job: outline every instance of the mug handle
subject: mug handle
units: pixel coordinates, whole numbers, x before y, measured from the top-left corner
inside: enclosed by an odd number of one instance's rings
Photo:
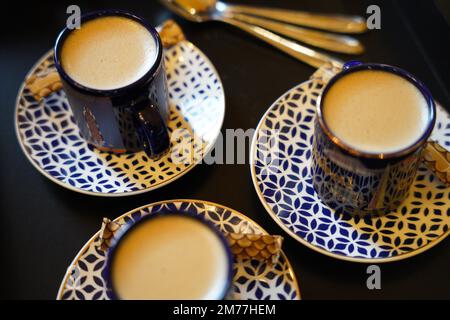
[[[146,99],[145,101],[139,102],[133,106],[133,117],[135,127],[139,142],[146,153],[149,157],[153,157],[162,153],[168,149],[170,145],[170,141],[167,126],[158,109],[151,101]]]
[[[346,70],[350,68],[358,66],[363,64],[363,62],[356,60],[350,60],[352,61],[345,62],[342,68],[344,69],[342,70]]]

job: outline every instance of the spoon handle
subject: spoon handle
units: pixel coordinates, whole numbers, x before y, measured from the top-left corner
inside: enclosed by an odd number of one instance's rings
[[[326,63],[331,63],[336,66],[342,66],[342,61],[329,55],[324,54],[301,45],[293,41],[289,40],[267,30],[260,27],[242,22],[228,17],[223,16],[218,20],[231,24],[268,43],[284,52],[301,61],[317,68]]]
[[[316,47],[331,51],[349,54],[361,54],[364,50],[363,45],[356,39],[352,37],[307,29],[289,24],[268,19],[255,17],[243,14],[232,14],[230,17],[246,23],[253,24],[274,32]]]
[[[229,12],[247,14],[271,19],[293,24],[341,33],[361,33],[367,31],[366,21],[361,16],[356,16],[333,14],[318,14],[300,11],[263,7],[258,7],[239,5],[231,5],[227,4],[225,9]]]

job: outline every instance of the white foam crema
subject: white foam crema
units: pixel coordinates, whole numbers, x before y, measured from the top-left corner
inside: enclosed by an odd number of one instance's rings
[[[376,70],[362,70],[345,75],[334,83],[326,94],[324,98],[322,111],[326,125],[335,136],[347,145],[359,151],[376,154],[397,152],[405,149],[417,142],[426,131],[430,120],[429,109],[426,99],[417,87],[409,81],[399,76],[389,72]]]
[[[124,87],[137,81],[151,69],[156,60],[157,54],[157,47],[155,39],[148,29],[133,19],[120,16],[105,16],[90,20],[82,24],[80,29],[72,31],[64,41],[61,52],[61,63],[64,70],[73,80],[86,87],[101,90],[110,90]]]
[[[229,262],[227,252],[221,239],[206,225],[195,219],[178,215],[169,215],[151,219],[144,221],[127,234],[120,243],[114,256],[111,275],[112,280],[115,291],[121,299],[144,300],[160,299],[165,300],[191,299],[195,300],[208,299],[220,299],[228,282]]]

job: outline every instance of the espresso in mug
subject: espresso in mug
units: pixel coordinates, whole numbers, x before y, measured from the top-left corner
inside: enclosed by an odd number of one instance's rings
[[[428,103],[422,93],[414,84],[400,76],[390,72],[378,70],[362,70],[345,75],[331,86],[326,95],[323,102],[323,114],[326,125],[335,136],[345,144],[356,150],[372,154],[389,153],[400,151],[412,145],[422,137],[429,126],[430,121]]]
[[[100,90],[111,90],[121,88],[131,84],[143,77],[154,65],[157,55],[157,44],[149,30],[135,20],[120,16],[106,16],[84,22],[79,30],[75,30],[68,36],[63,45],[61,53],[61,60],[64,71],[74,80],[85,87]]]
[[[146,300],[151,299],[217,299],[222,297],[229,281],[229,256],[222,240],[209,226],[193,218],[179,215],[168,215],[150,219],[139,224],[121,240],[115,252],[111,268],[111,279],[115,293],[120,299]]]

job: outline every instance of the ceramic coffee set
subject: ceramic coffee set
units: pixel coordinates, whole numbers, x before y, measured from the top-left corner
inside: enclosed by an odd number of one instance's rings
[[[342,260],[374,264],[404,259],[426,251],[448,236],[450,223],[450,189],[438,176],[446,171],[429,159],[420,159],[426,140],[431,138],[436,144],[436,154],[447,156],[442,147],[450,149],[450,116],[443,108],[431,101],[430,131],[415,148],[392,159],[370,159],[379,170],[375,173],[366,168],[358,171],[353,167],[338,166],[342,157],[365,158],[342,149],[331,140],[320,125],[321,96],[331,83],[346,73],[377,68],[416,80],[399,69],[385,65],[361,64],[334,65],[330,63],[321,66],[309,79],[284,93],[268,109],[259,122],[251,147],[250,171],[256,192],[267,212],[286,233],[302,244],[320,253]],[[162,39],[160,65],[148,76],[150,80],[140,86],[150,87],[150,100],[166,89],[169,103],[155,102],[123,106],[142,91],[137,84],[115,93],[122,98],[103,92],[94,92],[79,85],[62,70],[60,59],[60,47],[70,30],[65,29],[58,39],[55,49],[48,52],[32,67],[17,97],[15,121],[18,139],[24,153],[35,168],[54,183],[78,193],[104,197],[123,197],[151,191],[169,184],[185,175],[211,151],[222,127],[225,110],[224,90],[218,73],[209,58],[193,44],[186,40],[176,24],[168,22],[159,31]],[[232,262],[232,281],[228,296],[234,299],[300,299],[299,286],[287,256],[281,251],[277,260],[271,263],[254,259],[241,260]],[[199,200],[167,200],[132,210],[113,220],[121,228],[130,228],[149,216],[172,213],[199,217],[221,233],[252,234],[259,235],[268,234],[263,228],[241,213],[221,205]],[[56,299],[114,299],[107,273],[111,247],[102,248],[98,244],[105,236],[105,224],[102,230],[92,236],[72,261],[59,289]],[[362,194],[358,203],[333,197],[333,189],[327,186],[342,184],[338,176],[353,176],[352,193]],[[183,141],[191,140],[196,159],[173,159],[173,154],[182,154]],[[127,13],[103,11],[92,15],[124,15],[141,23],[141,19]],[[390,208],[380,213],[358,214],[356,209],[366,213],[369,208]],[[90,106],[95,99],[102,100],[104,112]],[[183,139],[172,139],[171,134],[183,128]],[[424,163],[428,160],[436,166],[431,171]],[[273,129],[279,143],[273,144]],[[157,75],[165,70],[166,78]],[[327,147],[335,153],[323,152]],[[328,181],[323,188],[319,181]],[[320,138],[326,141],[314,145]],[[369,182],[360,176],[370,176]],[[372,198],[378,198],[374,207]]]

